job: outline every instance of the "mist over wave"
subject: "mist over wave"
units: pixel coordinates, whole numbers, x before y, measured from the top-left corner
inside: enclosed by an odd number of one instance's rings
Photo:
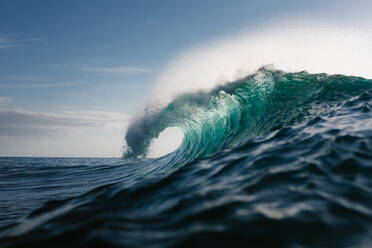
[[[227,82],[235,81],[253,73],[263,66],[270,65],[277,69],[290,72],[306,71],[310,73],[320,73],[350,75],[372,78],[370,66],[372,55],[372,25],[365,23],[355,26],[340,26],[335,24],[319,23],[315,21],[293,20],[292,22],[278,21],[274,23],[262,25],[248,31],[242,31],[222,37],[218,39],[203,43],[179,53],[165,68],[158,78],[155,89],[149,99],[150,103],[155,99],[161,102],[165,102],[166,97],[171,97],[180,93],[203,89],[210,89]]]

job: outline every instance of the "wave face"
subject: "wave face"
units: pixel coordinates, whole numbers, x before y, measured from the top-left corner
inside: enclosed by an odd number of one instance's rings
[[[201,158],[212,155],[221,150],[232,147],[247,139],[255,137],[286,126],[292,126],[328,110],[341,101],[357,95],[370,88],[372,81],[357,77],[349,77],[340,75],[310,74],[306,72],[290,73],[263,67],[254,74],[237,81],[218,87],[208,92],[204,91],[180,95],[161,110],[147,111],[145,115],[133,122],[128,129],[126,136],[127,150],[123,157],[145,157],[152,140],[168,127],[180,127],[184,133],[183,143],[172,155],[172,161],[179,165],[190,162],[197,158]]]
[[[372,80],[341,75],[311,74],[305,72],[289,73],[268,68],[263,68],[244,78],[207,91],[179,95],[165,107],[150,111],[132,123],[126,136],[128,147],[125,156],[132,159],[86,159],[0,158],[0,196],[6,196],[0,203],[0,247],[221,247],[370,247],[372,243],[371,233],[372,227]],[[184,131],[183,143],[174,152],[156,159],[144,158],[152,141],[163,129],[175,126]]]

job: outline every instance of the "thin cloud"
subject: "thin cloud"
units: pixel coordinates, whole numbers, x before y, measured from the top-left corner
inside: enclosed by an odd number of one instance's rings
[[[17,45],[13,43],[9,40],[4,38],[0,38],[0,49],[4,49],[14,47],[18,46]]]
[[[119,113],[96,111],[68,111],[56,114],[52,113],[44,113],[19,110],[0,110],[0,156],[33,156],[72,157],[117,157],[121,156],[123,147],[123,139],[124,131],[129,124],[130,116]]]
[[[11,48],[22,47],[31,45],[45,41],[45,39],[37,38],[17,39],[11,38],[13,39],[5,38],[0,38],[0,49],[7,49]]]
[[[52,82],[50,83],[33,83],[15,84],[0,84],[0,88],[41,88],[56,87],[60,87],[73,86],[82,85],[86,83],[78,82]]]
[[[10,97],[2,96],[0,96],[0,104],[7,104],[13,102],[14,99]]]
[[[127,66],[118,66],[116,67],[88,67],[82,68],[82,70],[87,71],[97,72],[102,73],[116,74],[125,75],[136,75],[146,73],[150,71],[149,69],[141,67]]]
[[[0,110],[0,137],[25,136],[37,136],[60,135],[78,130],[82,131],[86,130],[88,131],[97,128],[107,130],[121,129],[129,122],[130,116],[118,113],[99,111],[67,111],[58,114],[34,112],[19,110]]]
[[[68,97],[78,98],[82,99],[80,98],[91,98],[94,96],[82,93],[71,92],[67,92],[63,94]]]
[[[11,76],[7,76],[6,79],[11,80],[29,81],[44,82],[48,82],[53,81],[49,78],[37,76],[23,76],[13,75],[9,75]]]

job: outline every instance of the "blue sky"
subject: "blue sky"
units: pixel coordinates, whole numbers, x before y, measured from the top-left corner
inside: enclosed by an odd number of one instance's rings
[[[291,18],[291,16],[303,16],[327,19],[334,22],[356,20],[355,16],[369,16],[371,7],[368,1],[312,1],[257,1],[189,0],[185,1],[169,0],[160,1],[92,0],[1,0],[0,5],[0,112],[0,130],[0,155],[36,156],[117,156],[120,152],[120,145],[127,120],[141,107],[151,89],[155,78],[179,51],[206,41],[271,21],[277,18]],[[82,133],[91,139],[98,137],[96,142],[85,142],[84,149],[74,145],[77,133]],[[109,132],[103,119],[115,118],[117,126]],[[29,130],[22,135],[12,135],[26,126]],[[57,122],[64,118],[70,120],[73,116],[71,124]],[[45,146],[30,146],[40,141],[45,141]],[[81,122],[91,125],[82,131]],[[28,124],[31,115],[35,120],[33,126]],[[49,133],[41,131],[47,129],[59,137],[58,139]],[[44,119],[53,120],[51,125],[45,125]],[[103,144],[89,147],[88,143],[99,143]],[[66,133],[75,138],[68,141]],[[9,113],[21,119],[15,120]],[[62,129],[65,135],[57,135]],[[35,125],[37,117],[40,123]],[[88,121],[94,119],[94,124]]]

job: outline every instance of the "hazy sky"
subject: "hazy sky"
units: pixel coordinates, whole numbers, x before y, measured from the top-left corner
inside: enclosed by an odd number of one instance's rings
[[[196,0],[129,1],[121,0],[0,0],[0,156],[120,156],[123,142],[123,137],[128,120],[140,109],[154,82],[165,66],[182,50],[213,39],[280,19],[288,19],[302,17],[326,20],[332,22],[359,23],[368,18],[372,10],[370,1],[296,1],[284,0],[280,1]]]

